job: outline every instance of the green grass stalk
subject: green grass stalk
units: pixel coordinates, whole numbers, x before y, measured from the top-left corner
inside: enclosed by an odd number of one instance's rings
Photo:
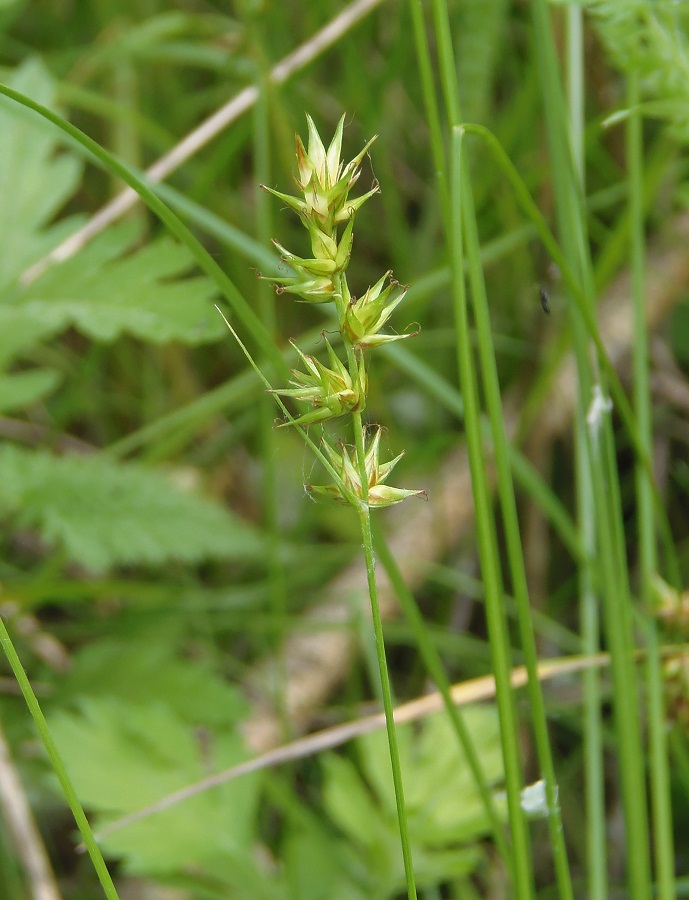
[[[559,892],[561,900],[571,900],[573,893],[554,766],[550,744],[545,704],[538,675],[538,656],[532,623],[528,588],[511,470],[510,453],[503,417],[499,383],[491,330],[487,296],[480,257],[478,232],[471,192],[465,188],[463,195],[464,229],[481,373],[491,427],[494,455],[498,476],[498,489],[504,526],[508,561],[514,596],[516,604],[521,646],[528,675],[527,691],[529,696],[532,725],[540,768],[545,781],[548,826]],[[465,172],[465,183],[468,188],[468,177]]]
[[[603,729],[601,717],[602,690],[599,672],[595,670],[583,672],[583,732],[586,811],[586,835],[587,891],[592,900],[603,900],[607,895],[607,865],[603,741]],[[594,563],[596,555],[596,529],[593,514],[595,507],[592,484],[586,473],[590,470],[583,463],[589,457],[582,412],[579,407],[576,412],[575,431],[575,459],[582,462],[583,476],[576,479],[576,491],[580,539],[590,565],[579,566],[579,617],[583,652],[589,656],[600,652],[600,620],[599,603],[595,580],[598,576]]]
[[[588,891],[591,898],[602,900],[607,896],[607,856],[603,741],[601,714],[602,695],[599,670],[591,669],[583,674],[584,767],[586,806],[586,852]],[[571,147],[573,167],[583,195],[585,190],[584,121],[583,30],[581,9],[569,8],[566,17],[566,58],[568,111],[572,140]],[[587,559],[593,562],[596,558],[596,532],[595,501],[590,470],[589,447],[586,434],[585,412],[581,403],[576,407],[574,435],[577,511],[580,535]],[[600,613],[595,581],[597,574],[594,565],[579,565],[579,618],[584,652],[593,655],[600,652]],[[584,339],[581,333],[581,311],[573,323],[574,332],[579,334],[578,345],[584,347]],[[580,309],[592,312],[585,297]],[[587,375],[585,362],[580,368]],[[591,391],[588,382],[585,390]]]
[[[367,492],[368,479],[364,463],[365,458],[363,425],[360,412],[354,412],[352,418],[357,458],[363,493],[361,502],[356,507],[362,538],[367,577],[367,582],[371,611],[384,712],[398,822],[404,867],[408,900],[416,900],[417,895],[408,825],[405,807],[403,783],[394,715],[394,707],[386,657],[383,629],[375,571],[375,563],[370,513]]]
[[[389,578],[412,633],[414,642],[420,653],[427,671],[442,697],[444,705],[481,796],[487,816],[490,822],[495,843],[507,867],[511,866],[511,852],[506,839],[505,828],[498,814],[490,787],[487,783],[470,734],[465,724],[461,712],[452,700],[450,683],[445,673],[440,654],[428,631],[413,595],[407,586],[380,529],[374,526],[374,543],[377,554]]]
[[[466,437],[472,478],[479,554],[485,590],[486,612],[496,686],[496,695],[501,731],[508,809],[513,849],[512,884],[517,898],[531,898],[533,894],[533,871],[529,836],[521,804],[522,776],[516,711],[510,679],[511,661],[503,601],[504,593],[495,524],[485,468],[484,441],[478,399],[478,390],[469,328],[464,267],[464,170],[461,162],[463,131],[456,127],[452,133],[451,184],[453,297],[459,378],[465,410]]]
[[[433,70],[424,18],[424,4],[414,0],[409,0],[409,9],[412,20],[412,27],[424,105],[426,122],[429,130],[434,173],[437,180],[437,193],[444,223],[449,224],[450,214],[448,198],[447,158],[444,138],[434,84]]]
[[[546,784],[546,797],[550,838],[560,896],[565,900],[572,897],[572,888],[558,798],[558,793],[549,739],[545,707],[537,671],[538,660],[530,612],[528,591],[511,473],[510,456],[502,412],[502,405],[490,324],[477,227],[470,181],[462,157],[462,134],[453,133],[453,156],[451,162],[453,174],[453,201],[456,190],[461,191],[463,233],[472,292],[472,301],[478,341],[481,372],[491,426],[493,446],[498,473],[498,486],[507,543],[508,558],[517,608],[522,649],[529,675],[528,686],[534,733],[539,761]],[[433,11],[439,59],[440,77],[449,123],[459,125],[461,115],[449,15],[445,0],[434,0]],[[463,253],[462,242],[455,244],[453,257]],[[457,276],[464,280],[463,266],[461,262]],[[515,757],[514,766],[520,766],[520,760]],[[517,815],[524,818],[520,808]],[[455,176],[459,184],[455,188]]]
[[[118,895],[100,850],[95,840],[89,823],[58,750],[51,736],[43,713],[3,620],[0,615],[0,641],[6,656],[47,753],[64,795],[72,813],[105,895],[110,900],[118,900]]]
[[[622,538],[621,511],[611,418],[603,402],[608,388],[599,371],[604,359],[595,340],[597,353],[592,355],[585,321],[595,310],[595,290],[587,240],[583,188],[575,169],[572,153],[571,129],[566,116],[555,47],[550,27],[548,4],[542,0],[532,0],[531,7],[552,169],[558,227],[566,260],[581,282],[584,303],[573,310],[574,348],[579,380],[579,394],[577,420],[579,433],[577,479],[591,484],[589,488],[580,488],[580,498],[594,499],[597,585],[601,591],[607,639],[611,650],[616,732],[620,764],[620,786],[625,816],[627,852],[627,881],[630,897],[640,900],[651,895],[650,869],[642,742],[637,704],[636,675],[632,664],[631,604],[624,542]],[[637,448],[639,444],[634,416],[628,416],[627,425]],[[594,405],[594,384],[600,393],[601,403]],[[585,430],[588,450],[586,455],[581,433]],[[582,537],[588,539],[582,525]]]

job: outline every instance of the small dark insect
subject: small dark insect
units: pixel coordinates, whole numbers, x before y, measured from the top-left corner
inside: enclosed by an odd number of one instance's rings
[[[550,313],[549,297],[546,291],[542,288],[539,289],[541,303],[541,307],[546,314]]]

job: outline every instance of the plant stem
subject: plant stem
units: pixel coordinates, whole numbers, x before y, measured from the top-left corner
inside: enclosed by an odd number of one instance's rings
[[[640,113],[637,109],[641,98],[638,72],[628,75],[628,107],[631,112],[626,125],[626,143],[630,206],[632,292],[634,307],[634,332],[633,351],[634,373],[634,404],[640,444],[650,459],[652,452],[652,426],[645,300],[645,265],[643,187],[643,146]],[[663,900],[674,900],[676,893],[674,872],[675,868],[666,735],[666,720],[656,624],[649,616],[644,627],[648,654],[646,668],[650,783],[653,819],[652,826],[658,896]],[[653,487],[648,471],[637,461],[636,470],[636,486],[639,553],[639,599],[643,609],[649,609],[651,602],[651,580],[657,566]]]
[[[386,658],[383,629],[375,573],[375,563],[368,497],[368,477],[365,465],[365,451],[364,430],[361,412],[357,410],[352,415],[357,464],[362,494],[360,502],[355,506],[361,530],[367,576],[367,582],[375,640],[376,654],[379,672],[397,813],[407,889],[408,900],[417,900],[410,841],[404,801],[404,793],[398,745],[394,719],[392,695]],[[358,360],[351,342],[343,335],[350,374],[353,380],[357,377]],[[340,280],[339,296],[343,297],[342,286],[346,289],[344,276]]]
[[[504,422],[498,375],[492,338],[487,295],[480,258],[477,222],[467,172],[464,168],[463,210],[469,275],[482,381],[490,420],[495,462],[498,474],[498,491],[503,520],[508,563],[516,605],[521,645],[528,674],[527,687],[531,712],[531,721],[540,769],[545,781],[549,833],[559,892],[560,900],[572,900],[573,892],[558,796],[555,768],[551,751],[545,705],[538,675],[538,656],[532,621],[529,594],[521,541],[508,443]]]
[[[487,781],[470,732],[458,707],[453,700],[449,681],[445,672],[440,654],[431,637],[412,593],[406,584],[395,559],[384,539],[381,529],[374,524],[373,529],[377,554],[390,580],[405,617],[408,622],[428,673],[443,699],[446,712],[457,735],[459,744],[462,749],[482,799],[486,813],[492,828],[494,841],[503,860],[509,865],[510,851],[506,836],[506,829],[497,811],[493,793]]]
[[[605,800],[600,673],[591,669],[584,674],[584,757],[585,761],[587,886],[590,900],[603,900],[607,895],[607,852],[605,832]],[[572,135],[572,159],[577,178],[583,192],[585,181],[583,127],[584,117],[583,89],[582,14],[581,9],[567,8],[567,95]],[[574,432],[576,479],[577,511],[581,540],[589,559],[596,559],[596,522],[594,493],[590,473],[591,467],[583,410],[577,406]],[[579,600],[581,631],[585,652],[594,655],[600,651],[600,624],[599,601],[594,586],[594,574],[591,566],[579,565]]]
[[[100,850],[95,840],[87,818],[77,796],[58,750],[49,732],[46,720],[1,616],[0,617],[0,641],[37,729],[45,747],[54,771],[60,783],[62,790],[72,812],[106,897],[110,900],[118,900],[118,895]]]
[[[409,900],[416,900],[417,896],[414,875],[410,841],[405,808],[403,784],[394,716],[391,690],[385,651],[383,630],[375,574],[375,565],[369,507],[362,503],[357,511],[361,530],[367,575],[367,581],[375,639],[377,660],[379,669],[394,790],[408,896]],[[355,429],[361,434],[361,417],[359,413],[353,415]],[[357,457],[363,447],[363,435],[361,441],[361,449],[357,444]]]

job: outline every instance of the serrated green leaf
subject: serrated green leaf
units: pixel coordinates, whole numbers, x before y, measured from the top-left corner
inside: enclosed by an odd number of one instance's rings
[[[119,226],[96,238],[70,260],[51,266],[39,279],[27,287],[14,285],[20,274],[76,229],[79,223],[73,216],[50,226],[49,222],[77,189],[83,168],[80,158],[62,149],[59,134],[53,127],[21,107],[0,96],[0,192],[3,198],[3,215],[0,221],[0,286],[3,290],[2,312],[9,307],[15,317],[17,337],[23,321],[36,339],[73,327],[92,339],[110,341],[126,333],[157,344],[175,340],[194,345],[224,337],[224,326],[211,301],[218,291],[207,277],[188,277],[194,263],[188,251],[169,238],[159,239],[137,252],[130,252],[137,233],[131,224]],[[49,107],[54,107],[55,82],[36,58],[16,69],[8,84]],[[4,364],[19,352],[12,339],[0,353]]]
[[[199,732],[178,717],[173,710],[161,704],[135,704],[111,698],[84,698],[77,714],[57,713],[48,724],[66,763],[81,801],[97,814],[96,827],[153,802],[205,776],[243,761],[247,757],[237,733]],[[123,867],[131,873],[160,874],[196,868],[245,856],[254,834],[258,778],[249,776],[204,792],[153,817],[130,826],[102,840],[107,851],[123,858]]]
[[[110,638],[86,645],[73,656],[70,671],[60,683],[60,699],[66,705],[86,691],[92,696],[116,694],[123,702],[143,704],[162,700],[169,705],[182,720],[193,725],[203,724],[226,728],[236,723],[247,714],[247,703],[239,689],[216,676],[211,667],[200,660],[182,659],[175,655],[183,637],[181,627],[168,619],[163,622],[157,621],[154,629],[123,638]]]
[[[57,331],[73,327],[92,339],[110,342],[125,333],[158,344],[176,340],[192,346],[224,336],[224,325],[212,302],[218,291],[209,278],[200,276],[186,277],[194,264],[189,252],[169,237],[160,238],[135,252],[128,252],[137,234],[130,224],[113,228],[98,237],[75,256],[60,264],[51,266],[36,282],[12,296],[12,308],[30,320]]]
[[[23,310],[0,302],[0,334],[2,338],[0,342],[0,370],[6,369],[10,364],[26,350],[34,346],[40,341],[55,334],[57,330],[46,322],[27,316]]]
[[[338,845],[321,823],[301,820],[289,830],[283,846],[281,855],[285,865],[286,879],[289,885],[289,896],[301,900],[360,900],[361,895],[348,880],[338,853]]]
[[[379,846],[384,843],[387,829],[379,807],[351,761],[334,754],[327,754],[322,761],[325,775],[324,784],[324,805],[330,816],[340,829],[354,842],[369,847]]]
[[[34,369],[26,372],[0,375],[0,414],[4,414],[25,408],[41,399],[54,390],[61,378],[60,374],[54,370],[46,369]]]
[[[196,563],[208,558],[243,559],[260,553],[261,543],[254,530],[234,517],[223,507],[201,496],[180,489],[161,473],[136,464],[116,462],[102,455],[57,457],[45,452],[4,445],[0,447],[0,514],[17,526],[36,530],[48,545],[61,547],[69,558],[96,572],[118,565],[160,565],[169,560]]]
[[[468,766],[447,716],[437,713],[415,726],[401,726],[397,730],[405,795],[405,805],[418,884],[436,884],[442,880],[469,875],[479,864],[483,856],[477,842],[490,832],[490,826]],[[357,742],[364,778],[349,760],[330,755],[323,758],[324,776],[324,806],[332,820],[350,841],[352,858],[370,880],[365,896],[392,897],[403,888],[404,876],[401,859],[387,738],[384,730],[362,736]],[[489,783],[501,782],[503,773],[498,721],[495,709],[489,706],[476,706],[464,709],[465,723],[471,735]]]
[[[474,840],[487,834],[490,827],[481,798],[448,717],[440,713],[427,717],[412,741],[410,728],[400,728],[401,761],[405,788],[405,800],[412,833],[428,847],[441,846],[450,842]],[[463,709],[465,724],[472,737],[487,782],[494,785],[503,778],[502,756],[497,715],[494,707],[477,705]],[[394,816],[395,804],[386,736],[382,731],[361,737],[358,743],[363,769],[378,799],[390,816]],[[404,776],[412,771],[414,777]]]
[[[63,149],[56,130],[3,97],[0,101],[0,195],[3,199],[3,213],[0,219],[0,289],[12,284],[23,270],[40,258],[76,229],[82,218],[70,217],[48,227],[50,221],[75,191],[81,179],[82,163],[77,156]],[[54,109],[55,88],[53,80],[41,62],[33,57],[16,69],[8,80],[9,86]]]

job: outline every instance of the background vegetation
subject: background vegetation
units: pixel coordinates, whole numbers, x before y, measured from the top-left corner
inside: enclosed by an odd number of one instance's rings
[[[559,264],[483,139],[464,138],[517,504],[531,617],[540,658],[612,653],[593,668],[543,684],[572,889],[576,897],[674,897],[689,893],[688,668],[683,654],[689,571],[689,329],[687,189],[689,10],[685,4],[642,0],[564,4],[467,0],[429,3],[244,0],[231,6],[207,2],[6,0],[0,6],[0,81],[59,113],[140,173],[237,94],[247,103],[155,188],[195,233],[266,328],[270,341],[259,343],[241,306],[229,304],[187,251],[140,202],[60,263],[44,265],[47,255],[123,188],[52,124],[0,97],[0,610],[85,809],[97,829],[202,779],[313,730],[360,719],[380,707],[356,517],[341,507],[311,501],[302,485],[323,475],[296,432],[273,427],[278,412],[212,305],[220,302],[273,383],[284,383],[294,336],[304,351],[322,354],[326,315],[274,293],[256,274],[281,271],[269,239],[307,251],[297,220],[259,189],[261,183],[290,192],[295,137],[310,112],[326,140],[346,112],[345,161],[377,133],[360,187],[376,179],[382,191],[358,213],[349,285],[358,294],[388,269],[410,290],[396,314],[396,330],[419,323],[417,338],[374,351],[366,417],[385,426],[385,459],[404,451],[394,483],[429,492],[376,517],[389,667],[399,703],[423,695],[439,678],[427,663],[438,652],[447,678],[457,684],[492,672],[496,650],[484,548],[477,539],[465,443],[465,382],[458,383],[456,292],[459,280],[449,186],[457,176],[451,125],[480,122],[494,133],[564,250]],[[101,838],[102,848],[122,898],[395,898],[405,885],[384,733],[380,731],[224,783]],[[539,806],[528,818],[528,873],[516,880],[446,714],[399,728],[417,890],[422,897],[568,896]],[[103,893],[87,856],[77,854],[74,821],[5,660],[0,685],[1,762],[0,897],[91,898]],[[466,708],[463,720],[489,787],[502,791],[504,764],[516,763],[526,784],[544,771],[532,737],[532,698],[515,691],[521,738],[506,755],[489,686],[487,703]],[[507,512],[493,522],[500,605],[507,615],[511,666],[523,663],[526,649]],[[618,395],[603,432],[601,469],[590,457],[599,426],[585,426],[594,384],[616,385],[587,355],[592,334],[601,337],[631,405],[627,419]],[[19,834],[21,797],[29,800],[38,832]],[[314,58],[276,72],[274,66],[303,44]],[[417,623],[394,560],[424,617]],[[563,264],[572,262],[582,295],[568,283]],[[566,107],[547,91],[562,77]],[[327,46],[313,41],[334,20]],[[419,8],[425,16],[426,43],[419,42]],[[491,402],[484,368],[479,398]],[[480,257],[466,236],[469,264]],[[458,91],[458,119],[448,84]]]

